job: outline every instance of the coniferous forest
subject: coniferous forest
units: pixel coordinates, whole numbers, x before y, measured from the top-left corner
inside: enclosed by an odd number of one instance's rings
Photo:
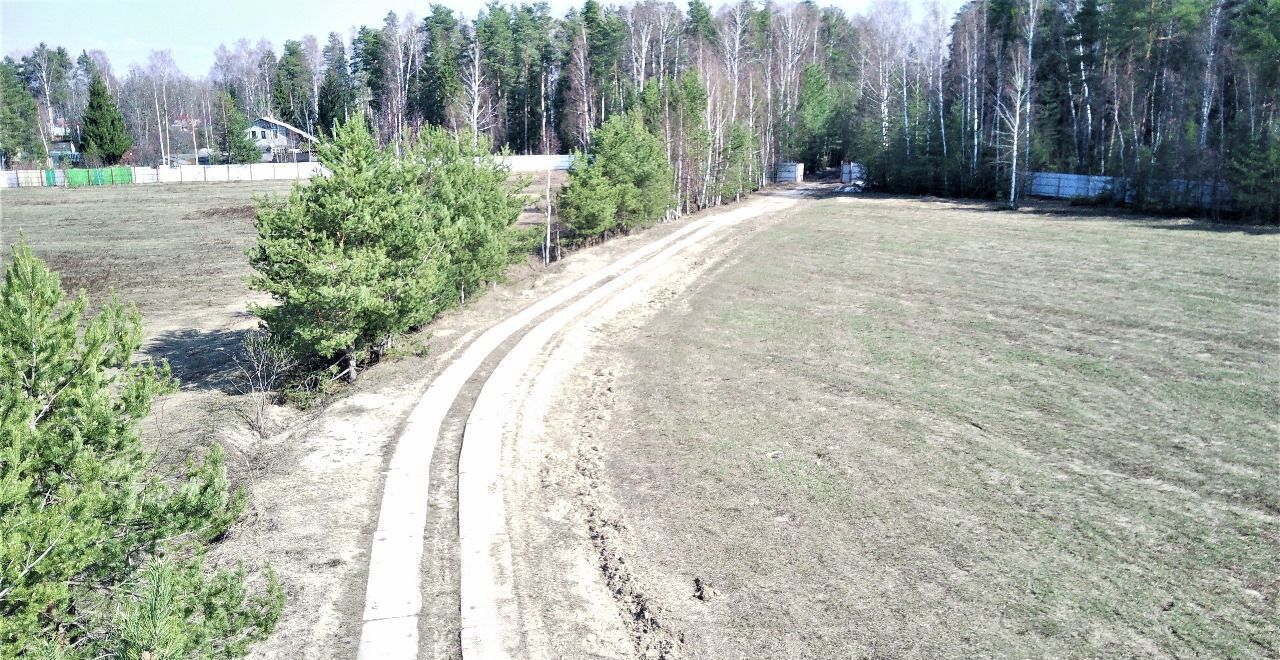
[[[80,137],[96,74],[116,100],[134,144],[134,161],[149,164],[218,144],[224,93],[246,117],[271,115],[321,136],[352,114],[364,114],[383,146],[394,149],[425,124],[488,137],[491,144],[518,154],[592,151],[592,132],[612,116],[634,110],[664,145],[681,210],[709,207],[760,184],[780,160],[803,160],[811,170],[846,160],[864,163],[872,188],[894,192],[985,197],[1018,203],[1029,171],[1123,176],[1131,182],[1129,203],[1150,210],[1187,211],[1178,181],[1220,185],[1230,191],[1206,211],[1216,216],[1280,222],[1280,0],[972,0],[949,16],[938,3],[922,8],[894,0],[880,0],[858,15],[818,4],[645,2],[610,5],[591,0],[558,16],[545,4],[489,4],[473,16],[431,4],[422,16],[388,14],[381,25],[337,26],[328,36],[302,35],[277,47],[266,40],[219,46],[207,76],[180,71],[167,50],[156,50],[147,62],[119,72],[100,50],[71,55],[76,45],[44,45],[0,67],[0,145],[8,163],[41,161],[52,139],[45,127],[66,124],[71,135]]]

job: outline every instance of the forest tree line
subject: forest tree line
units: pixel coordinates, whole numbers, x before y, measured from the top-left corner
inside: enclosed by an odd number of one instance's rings
[[[1276,222],[1280,216],[1280,0],[971,0],[951,16],[936,2],[913,14],[901,0],[879,0],[859,16],[809,2],[785,5],[751,0],[717,6],[694,0],[684,6],[653,0],[611,7],[591,0],[556,17],[546,4],[489,4],[472,18],[435,3],[421,16],[388,14],[382,24],[286,41],[278,52],[267,40],[218,47],[209,75],[195,78],[180,71],[166,50],[119,76],[99,50],[72,59],[65,48],[41,45],[19,61],[5,60],[0,77],[6,88],[0,147],[36,155],[49,142],[45,127],[63,121],[74,136],[94,72],[100,73],[126,119],[138,162],[161,162],[169,155],[213,145],[220,94],[227,93],[245,117],[270,115],[320,136],[356,112],[367,117],[380,143],[395,150],[424,124],[487,137],[492,145],[519,153],[591,151],[591,134],[613,115],[635,110],[663,142],[681,210],[706,207],[762,184],[780,160],[803,160],[813,169],[849,159],[867,165],[871,186],[886,191],[996,197],[1016,204],[1031,170],[1126,177],[1139,207],[1177,209],[1187,202],[1177,181],[1228,185],[1235,200],[1226,210]],[[32,109],[17,111],[9,80],[30,92]]]

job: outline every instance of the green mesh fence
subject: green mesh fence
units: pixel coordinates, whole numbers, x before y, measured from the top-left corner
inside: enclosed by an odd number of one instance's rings
[[[116,185],[133,183],[133,173],[132,168],[124,167],[114,167],[112,168],[75,169],[65,170],[66,180],[66,185],[70,187]]]

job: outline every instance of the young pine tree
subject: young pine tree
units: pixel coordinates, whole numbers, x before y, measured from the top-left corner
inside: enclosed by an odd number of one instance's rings
[[[422,129],[413,147],[411,158],[425,165],[421,186],[434,233],[442,250],[441,299],[461,302],[487,282],[500,281],[512,258],[512,248],[516,235],[514,225],[524,205],[518,187],[509,182],[508,170],[493,159],[486,140],[473,141],[469,135],[461,137],[442,128],[429,126]]]
[[[754,189],[753,165],[755,150],[755,145],[750,127],[740,122],[732,125],[721,149],[721,170],[718,177],[718,196],[721,201],[740,199],[743,194]]]
[[[661,140],[645,127],[640,113],[633,111],[611,117],[593,135],[592,143],[595,148],[593,167],[598,167],[601,175],[613,185],[617,207],[617,225],[624,230],[641,228],[652,224],[662,217],[673,204],[672,172]]]
[[[557,202],[560,214],[579,242],[598,237],[617,226],[618,198],[616,188],[602,173],[600,167],[590,161],[587,155],[577,152],[567,183],[559,192]]]
[[[0,657],[98,658],[103,657],[239,657],[274,629],[283,606],[283,592],[270,573],[265,591],[250,595],[243,571],[218,571],[206,578],[201,559],[206,544],[222,535],[243,509],[243,493],[229,494],[221,451],[215,446],[200,464],[191,463],[176,487],[152,473],[149,454],[142,449],[137,426],[157,396],[175,389],[167,366],[131,361],[143,338],[139,315],[112,300],[95,317],[82,321],[86,298],[66,302],[58,279],[25,245],[16,246],[0,292]]]
[[[641,110],[614,115],[591,135],[595,152],[590,157],[578,153],[566,187],[561,190],[558,200],[562,215],[579,240],[594,238],[614,229],[626,231],[651,225],[663,216],[673,205],[672,173],[661,140],[646,128]]]
[[[84,113],[82,123],[82,149],[85,154],[98,158],[108,166],[117,164],[133,145],[132,138],[125,124],[123,116],[118,106],[109,93],[101,76],[95,72],[90,86],[88,104]]]
[[[426,199],[419,188],[425,167],[417,160],[398,161],[380,149],[359,115],[337,127],[333,141],[320,145],[319,158],[332,174],[295,187],[284,203],[262,203],[257,213],[258,244],[249,251],[250,264],[257,270],[251,286],[272,295],[278,304],[254,309],[306,369],[320,370],[330,367],[353,381],[362,365],[378,357],[392,336],[431,320],[444,303],[436,298],[442,255],[428,220]]]

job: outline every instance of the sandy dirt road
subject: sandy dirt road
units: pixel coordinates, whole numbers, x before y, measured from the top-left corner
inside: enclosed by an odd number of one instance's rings
[[[634,657],[661,643],[636,628],[635,604],[595,544],[582,542],[596,534],[591,521],[600,511],[579,495],[580,485],[562,479],[560,492],[539,492],[537,474],[577,467],[576,448],[567,453],[544,442],[542,420],[588,344],[593,326],[653,300],[653,291],[674,292],[731,245],[746,223],[775,221],[803,195],[802,191],[765,196],[691,221],[559,289],[476,335],[432,381],[396,439],[387,470],[371,549],[359,654],[363,658],[461,657]],[[569,572],[545,573],[547,566],[564,566]],[[576,643],[578,652],[569,652],[568,641]]]

